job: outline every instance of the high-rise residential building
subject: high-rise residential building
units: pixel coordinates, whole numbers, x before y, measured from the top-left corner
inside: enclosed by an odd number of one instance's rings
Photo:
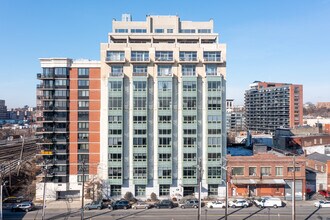
[[[8,119],[7,105],[6,107],[5,103],[5,100],[0,100],[0,119]]]
[[[234,106],[234,99],[227,99],[226,102],[226,111],[227,119],[226,117],[227,123],[227,132],[237,132],[245,130],[245,125],[244,110],[243,106]]]
[[[303,124],[303,85],[298,85],[286,83],[277,83],[256,81],[250,85],[250,89],[245,92],[245,109],[246,127],[248,130],[268,133],[273,133],[275,129],[281,127],[288,128],[292,128]]]
[[[40,61],[42,69],[42,73],[37,74],[37,78],[42,81],[37,86],[37,120],[41,125],[36,134],[43,137],[37,144],[44,158],[49,171],[46,179],[46,194],[48,199],[63,198],[67,196],[78,196],[81,194],[82,168],[82,161],[86,162],[85,171],[85,179],[87,180],[97,173],[100,157],[100,61],[78,60],[74,60],[66,58],[42,58]],[[42,198],[43,188],[43,182],[37,184],[36,198]]]
[[[122,196],[127,192],[132,192],[135,197],[150,197],[152,192],[161,197],[176,197],[198,193],[198,171],[202,169],[202,195],[219,195],[224,192],[223,181],[225,175],[221,170],[220,165],[226,154],[226,85],[226,45],[218,43],[218,34],[213,32],[213,20],[203,22],[181,21],[178,16],[147,16],[145,21],[132,21],[131,15],[124,15],[121,21],[112,20],[112,32],[108,34],[108,42],[101,44],[101,63],[76,63],[77,61],[65,60],[68,75],[66,79],[71,86],[66,88],[70,91],[65,100],[67,104],[64,126],[68,126],[64,135],[71,138],[65,141],[67,164],[66,181],[71,180],[66,190],[71,190],[79,184],[79,143],[78,135],[87,135],[89,147],[84,155],[89,158],[89,178],[95,174],[103,181],[108,196]],[[79,78],[73,74],[83,66],[91,71],[92,66],[98,74],[98,97],[91,98],[91,87],[89,87],[89,102],[95,99],[98,103],[93,110],[90,103],[88,111],[72,110],[78,105],[74,90],[84,92],[77,87]],[[77,114],[82,111],[90,116],[83,122],[89,123],[89,130],[79,132]],[[41,60],[42,67],[58,68],[61,62],[52,59]],[[94,147],[90,146],[92,133],[99,138]],[[91,124],[94,119],[99,125],[95,124],[96,131],[91,130]],[[97,170],[91,170],[92,164],[97,164]],[[93,153],[100,156],[91,159]],[[51,127],[56,126],[52,120]],[[50,146],[57,144],[52,142]]]

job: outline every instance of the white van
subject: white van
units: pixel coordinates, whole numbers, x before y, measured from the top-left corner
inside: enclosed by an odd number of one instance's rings
[[[282,207],[282,203],[281,199],[272,197],[269,197],[265,198],[261,198],[260,200],[256,200],[255,202],[256,206],[260,207],[258,208],[268,207],[272,207],[276,208],[278,207]]]

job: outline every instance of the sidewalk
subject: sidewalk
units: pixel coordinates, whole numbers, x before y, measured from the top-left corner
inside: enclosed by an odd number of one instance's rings
[[[46,201],[46,209],[62,209],[66,211],[76,210],[81,208],[81,200],[74,200],[71,202],[66,201],[68,200],[58,200],[54,201]],[[42,207],[43,205],[43,204],[39,202],[35,204],[37,205],[36,206]],[[86,204],[90,202],[89,200],[85,200],[84,204]]]

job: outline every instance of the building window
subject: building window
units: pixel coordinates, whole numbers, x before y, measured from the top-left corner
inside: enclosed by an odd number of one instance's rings
[[[89,128],[89,122],[78,122],[78,130],[88,130]]]
[[[221,129],[208,129],[208,133],[209,135],[216,134],[221,134]]]
[[[171,161],[171,154],[169,153],[159,153],[159,158],[158,156],[159,161],[163,161],[161,162],[167,161]]]
[[[166,110],[167,108],[167,110],[171,109],[171,97],[159,97],[158,100],[158,104],[159,102],[158,108],[161,110]]]
[[[77,182],[83,182],[83,175],[77,175]],[[86,183],[89,179],[89,175],[84,175],[84,180]]]
[[[89,144],[87,143],[78,143],[78,150],[84,150],[88,151],[89,149]]]
[[[206,66],[205,64],[206,71],[206,75],[209,76],[213,75],[217,75],[217,66],[212,64],[207,64]]]
[[[216,184],[209,184],[208,187],[208,195],[211,196],[218,196],[218,185]]]
[[[208,153],[208,161],[220,161],[221,159],[221,153]]]
[[[121,91],[122,89],[122,82],[120,81],[110,81],[109,84],[109,91]]]
[[[219,81],[208,81],[208,91],[221,91],[221,82]]]
[[[88,77],[89,75],[89,69],[87,68],[78,68],[78,78],[79,76],[84,77]]]
[[[172,170],[171,168],[165,167],[159,167],[158,170],[158,178],[161,179],[170,179],[172,176],[171,172]]]
[[[197,130],[195,129],[183,129],[183,134],[188,135],[193,135],[197,134]]]
[[[287,167],[287,172],[293,172],[294,168],[293,170],[293,167]],[[300,172],[300,167],[295,167],[295,172]]]
[[[244,167],[232,167],[232,175],[244,175]]]
[[[88,121],[89,119],[89,112],[85,112],[79,111],[78,114],[78,121]]]
[[[256,167],[249,167],[249,176],[256,176],[256,171],[257,173],[256,168]]]
[[[182,65],[182,76],[195,76],[196,74],[196,65]]]
[[[161,91],[171,91],[172,89],[172,82],[164,81],[159,81],[158,84],[158,90]]]
[[[170,147],[171,145],[171,138],[169,137],[162,137],[158,138],[159,141],[159,144],[158,142],[159,147]]]
[[[84,87],[82,88],[89,87],[89,80],[78,80],[78,88]]]
[[[122,122],[122,116],[108,116],[109,123],[116,124],[121,124]]]
[[[204,61],[220,61],[221,57],[220,56],[220,52],[218,51],[204,51],[203,56]]]
[[[211,33],[211,29],[198,29],[198,33]]]
[[[113,66],[111,66],[111,76],[122,76],[123,74],[123,66],[117,65]]]
[[[196,91],[197,87],[197,85],[195,81],[183,81],[183,91]]]
[[[108,134],[111,135],[121,135],[122,133],[122,129],[109,129]]]
[[[88,108],[89,106],[89,101],[78,101],[78,107],[81,108]]]
[[[183,97],[183,109],[186,110],[196,110],[197,106],[197,98],[195,97]]]
[[[155,58],[156,61],[173,61],[173,51],[156,51]]]
[[[159,196],[169,196],[170,194],[170,185],[159,185]]]
[[[134,110],[146,110],[147,108],[147,98],[145,97],[135,97],[134,96],[133,101]]]
[[[146,33],[146,29],[131,29],[131,33]]]
[[[196,138],[194,137],[184,137],[183,140],[184,147],[195,147],[196,145]]]
[[[78,163],[82,163],[83,162],[88,163],[89,161],[89,155],[87,154],[78,154]]]
[[[145,124],[147,121],[147,117],[145,116],[133,116],[133,123],[138,124]]]
[[[183,167],[183,178],[187,179],[192,178],[196,178],[196,167]]]
[[[65,87],[69,85],[68,80],[64,79],[56,79],[54,84],[56,88],[57,87]]]
[[[208,97],[208,110],[220,110],[221,108],[221,97]]]
[[[270,176],[271,174],[271,167],[261,167],[261,176]]]
[[[131,61],[149,61],[149,52],[147,51],[132,51],[131,54]]]
[[[183,156],[183,161],[196,161],[196,153],[184,153]]]
[[[109,179],[121,179],[122,177],[122,168],[120,167],[109,167],[108,171],[108,175]]]
[[[173,29],[167,29],[167,33],[173,33]]]
[[[196,116],[183,116],[183,123],[191,124],[192,123],[196,123],[197,121],[197,120]]]
[[[122,138],[120,137],[112,137],[114,138],[110,137],[112,138],[108,138],[108,142],[109,146],[110,147],[114,148],[121,147],[122,143]]]
[[[81,141],[88,141],[89,137],[89,133],[78,133],[78,140]]]
[[[134,162],[145,162],[147,160],[147,156],[146,153],[133,153],[133,158]]]
[[[164,29],[155,29],[154,32],[157,33],[164,33]]]
[[[283,167],[275,167],[275,170],[276,176],[283,176]]]
[[[115,197],[117,196],[121,196],[121,185],[111,185],[110,190],[110,192],[111,196]]]
[[[146,147],[147,143],[147,139],[144,137],[136,137],[134,138],[133,139],[133,147]]]
[[[78,98],[88,98],[89,96],[89,90],[78,90]]]
[[[222,142],[221,143],[221,138],[217,137],[208,137],[208,147],[220,147]]]
[[[170,135],[171,133],[171,129],[159,129],[158,132],[159,135]]]
[[[109,100],[109,110],[120,110],[122,107],[122,101],[121,97],[110,97]]]
[[[134,167],[133,170],[133,178],[136,179],[146,179],[147,177],[147,168],[145,167]]]
[[[148,70],[146,65],[133,65],[133,75],[137,75],[135,76],[141,75],[143,76],[147,74]]]
[[[146,194],[146,186],[144,185],[135,185],[135,196],[145,196]]]
[[[181,28],[180,33],[195,33],[195,29],[182,29]]]
[[[221,123],[222,119],[221,115],[208,115],[208,123]]]
[[[158,65],[158,76],[172,76],[172,66],[170,65]]]
[[[208,178],[221,178],[221,169],[223,169],[219,166],[215,166],[217,167],[208,167]]]
[[[179,57],[180,61],[197,61],[197,52],[195,51],[180,51],[179,53]]]
[[[134,135],[144,135],[148,132],[147,131],[146,129],[134,129]]]
[[[158,117],[158,123],[165,123],[165,124],[173,122],[172,121],[171,116],[167,115],[161,115],[159,116]]]
[[[115,33],[128,33],[128,29],[115,29]]]

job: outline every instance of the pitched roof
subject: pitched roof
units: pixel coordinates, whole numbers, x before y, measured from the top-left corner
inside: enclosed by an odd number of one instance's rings
[[[330,156],[324,155],[326,154],[322,154],[315,152],[307,156],[308,159],[315,160],[320,162],[327,163],[328,160],[330,160]]]

